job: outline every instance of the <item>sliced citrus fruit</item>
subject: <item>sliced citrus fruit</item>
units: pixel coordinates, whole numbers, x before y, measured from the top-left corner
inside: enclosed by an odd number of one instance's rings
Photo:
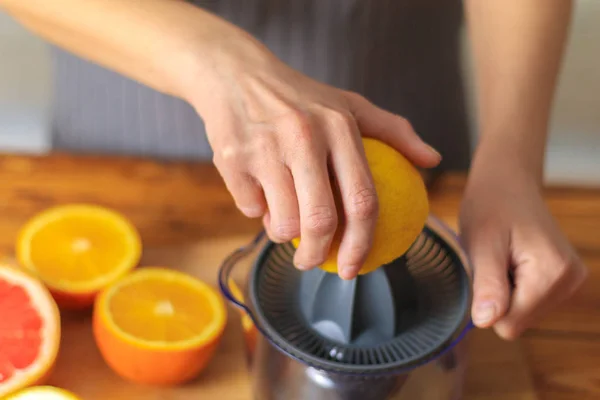
[[[13,395],[8,397],[6,400],[81,400],[76,395],[66,390],[50,386],[39,386],[35,387],[31,387],[18,392]]]
[[[54,365],[59,348],[60,340],[60,318],[58,308],[50,293],[41,282],[27,272],[5,264],[0,264],[0,398],[29,386],[42,383],[49,375]]]
[[[428,194],[422,177],[418,170],[411,162],[395,149],[377,139],[369,138],[362,138],[367,160],[374,182],[379,204],[379,213],[374,232],[372,247],[358,274],[365,274],[393,261],[404,254],[415,241],[425,225],[429,212]],[[345,222],[340,217],[340,223],[333,240],[327,260],[319,267],[331,273],[338,273],[337,258],[343,235]],[[334,184],[334,197],[339,217],[344,215],[341,195]],[[301,244],[301,238],[296,238],[291,241],[297,247]]]
[[[141,256],[141,240],[135,227],[121,215],[114,211],[99,206],[80,204],[71,204],[52,208],[39,213],[26,223],[20,233],[17,243],[17,258],[23,267],[34,272],[48,287],[59,305],[66,308],[84,308],[92,305],[95,297],[100,290],[126,274],[136,266]]]
[[[173,385],[183,383],[197,376],[207,365],[212,358],[223,334],[227,318],[225,305],[219,293],[208,284],[187,274],[159,267],[144,267],[123,278],[103,291],[97,299],[94,309],[93,324],[95,339],[102,356],[110,367],[123,378],[137,383],[163,385]]]
[[[241,317],[241,321],[246,349],[249,355],[253,355],[256,345],[258,330],[255,325],[252,319],[244,310],[240,310]],[[229,280],[229,286],[233,296],[240,302],[243,303],[244,301],[244,297],[242,292],[239,287],[231,277]]]

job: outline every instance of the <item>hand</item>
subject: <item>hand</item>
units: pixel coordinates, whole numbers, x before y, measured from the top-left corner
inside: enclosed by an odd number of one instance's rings
[[[472,314],[474,323],[481,328],[493,327],[500,337],[511,340],[516,338],[552,308],[573,294],[585,280],[587,270],[551,215],[543,200],[540,182],[516,166],[507,159],[504,164],[490,163],[479,170],[473,169],[465,194],[460,217],[461,235],[474,267],[474,296]]]
[[[290,68],[258,45],[252,43],[228,49],[226,60],[219,64],[214,80],[210,83],[209,96],[193,103],[205,121],[208,137],[214,152],[214,162],[240,210],[248,217],[263,217],[265,227],[272,241],[283,242],[301,236],[302,242],[296,252],[294,262],[298,268],[307,269],[317,266],[326,259],[339,219],[345,221],[339,257],[340,277],[347,279],[355,277],[371,246],[373,229],[378,215],[378,202],[361,141],[361,135],[378,138],[397,149],[418,167],[433,167],[441,161],[439,154],[419,138],[407,120],[378,108],[361,96],[331,87],[313,80]],[[339,185],[344,215],[337,215],[329,174],[335,177]]]

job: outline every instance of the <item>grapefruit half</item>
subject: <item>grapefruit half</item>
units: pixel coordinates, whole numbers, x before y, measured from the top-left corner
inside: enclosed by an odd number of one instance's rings
[[[29,274],[9,265],[0,263],[0,399],[23,388],[44,382],[54,366],[60,343],[60,317],[57,305],[49,292],[41,282]]]

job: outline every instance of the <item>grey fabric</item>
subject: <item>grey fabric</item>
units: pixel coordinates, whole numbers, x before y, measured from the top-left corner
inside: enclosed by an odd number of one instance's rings
[[[447,169],[463,169],[468,167],[470,147],[459,60],[459,34],[462,21],[461,0],[264,0],[200,0],[194,2],[247,30],[261,40],[277,55],[291,66],[320,81],[342,88],[359,92],[378,105],[408,118],[419,134],[441,151],[444,157],[442,166]],[[205,136],[203,123],[191,106],[180,100],[162,94],[57,48],[53,48],[55,86],[53,135],[55,148],[73,151],[131,154],[167,158],[211,159],[212,153]]]

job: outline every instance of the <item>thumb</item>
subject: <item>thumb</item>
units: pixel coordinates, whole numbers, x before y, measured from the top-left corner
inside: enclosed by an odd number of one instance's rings
[[[441,155],[428,144],[423,141],[416,133],[408,120],[400,116],[384,110],[376,106],[363,97],[357,94],[351,93],[346,95],[349,101],[350,107],[362,136],[378,139],[386,143],[396,149],[414,164],[419,167],[430,168],[437,166],[441,160]]]
[[[472,242],[467,247],[473,264],[474,270],[472,317],[474,324],[480,328],[487,328],[493,325],[507,313],[509,307],[510,297],[510,286],[508,274],[509,260],[509,239],[508,234],[487,233],[476,231]]]

